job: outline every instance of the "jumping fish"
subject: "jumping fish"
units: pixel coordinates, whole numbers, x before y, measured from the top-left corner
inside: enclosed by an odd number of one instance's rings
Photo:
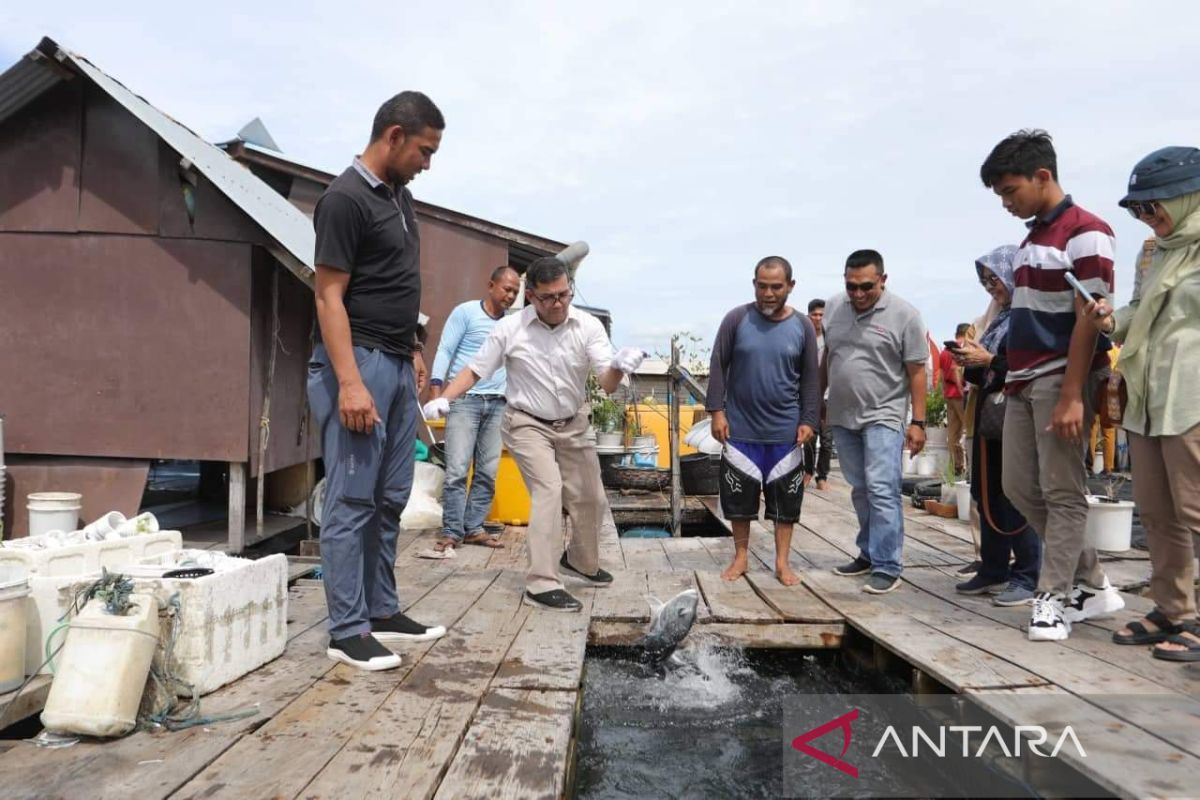
[[[683,591],[664,604],[650,597],[651,619],[642,643],[646,655],[654,662],[661,662],[669,658],[679,644],[687,635],[695,621],[699,595],[693,588]]]

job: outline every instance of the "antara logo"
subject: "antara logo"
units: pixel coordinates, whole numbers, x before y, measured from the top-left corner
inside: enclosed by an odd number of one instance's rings
[[[948,750],[948,731],[951,745],[956,734],[961,737],[961,756],[980,758],[986,754],[999,755],[988,748],[993,745],[1008,758],[1021,757],[1023,733],[1029,751],[1040,757],[1056,757],[1066,744],[1070,743],[1079,757],[1086,758],[1087,754],[1071,726],[1065,726],[1050,752],[1046,753],[1039,749],[1050,740],[1050,733],[1042,726],[1014,726],[1010,737],[1006,737],[997,726],[984,727],[971,725],[931,726],[932,735],[920,726],[912,726],[907,749],[895,726],[889,725],[884,731],[871,754],[871,758],[878,758],[890,746],[903,758],[919,758],[924,747],[927,756],[946,757]],[[859,718],[860,711],[856,708],[798,736],[791,743],[794,749],[855,778],[860,774],[858,768],[844,760],[852,741],[852,723]],[[835,730],[842,731],[842,747],[838,757],[817,749],[809,743]],[[972,754],[971,734],[985,733],[982,740]]]

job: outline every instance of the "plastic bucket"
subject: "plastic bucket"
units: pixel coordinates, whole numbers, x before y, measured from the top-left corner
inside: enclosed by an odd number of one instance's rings
[[[702,453],[693,453],[680,458],[680,476],[682,492],[687,495],[717,495],[719,491],[719,481],[721,456]]]
[[[902,452],[902,474],[907,475],[911,475],[916,474],[916,460],[908,449],[904,449]]]
[[[970,484],[966,481],[959,481],[954,484],[955,487],[958,519],[965,522],[970,522],[970,509],[971,505]]]
[[[915,458],[916,468],[916,474],[922,477],[932,477],[938,474],[937,463],[936,457],[928,453],[921,453]]]
[[[16,565],[0,565],[0,693],[10,692],[23,684],[25,663],[27,618],[27,603],[26,598],[29,593],[28,574],[24,568]]]
[[[603,448],[614,448],[623,446],[623,438],[624,434],[621,432],[599,432],[597,435],[597,446]]]
[[[1108,502],[1095,496],[1088,496],[1089,510],[1086,531],[1086,544],[1099,550],[1114,552],[1122,552],[1130,549],[1134,507],[1135,503],[1128,501]]]
[[[104,541],[111,534],[117,531],[120,526],[126,522],[126,517],[118,511],[111,511],[85,526],[82,530],[89,541]]]
[[[29,536],[42,535],[50,531],[60,531],[69,532],[77,530],[82,497],[80,493],[66,492],[43,492],[28,494],[27,499],[27,507],[29,514]]]

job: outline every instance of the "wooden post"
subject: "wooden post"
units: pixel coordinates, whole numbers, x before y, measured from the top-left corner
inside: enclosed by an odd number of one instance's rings
[[[238,554],[244,551],[246,544],[246,530],[245,526],[246,508],[246,464],[241,462],[229,462],[228,503],[228,551],[233,554]]]
[[[270,332],[271,346],[260,418],[258,442],[256,507],[256,532],[259,539],[263,538],[265,486],[265,464],[270,433],[271,396],[276,364],[280,328],[279,309],[279,267],[272,263],[272,312]]]
[[[671,361],[668,373],[669,438],[671,480],[671,490],[670,503],[672,536],[678,538],[682,536],[682,498],[679,455],[680,451],[680,393],[682,385],[678,377],[679,355],[679,345],[673,337],[671,344]]]

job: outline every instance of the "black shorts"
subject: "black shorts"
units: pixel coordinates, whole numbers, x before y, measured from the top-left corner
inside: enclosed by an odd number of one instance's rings
[[[720,481],[720,501],[723,514],[728,520],[749,520],[758,518],[760,493],[765,497],[765,518],[777,522],[794,523],[799,520],[804,492],[805,460],[803,448],[794,444],[764,444],[727,441],[722,454]]]

